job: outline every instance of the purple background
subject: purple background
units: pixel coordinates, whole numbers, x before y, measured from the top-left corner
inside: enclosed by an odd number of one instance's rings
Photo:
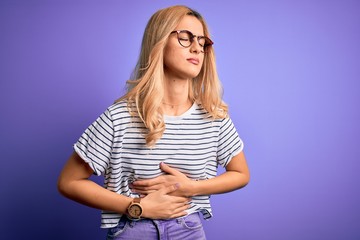
[[[136,62],[138,56],[142,34],[148,19],[157,9],[176,4],[186,4],[202,13],[209,23],[217,55],[218,70],[225,89],[224,98],[230,106],[231,116],[245,144],[245,150],[252,176],[250,184],[242,190],[212,197],[215,218],[204,223],[209,240],[226,239],[275,239],[279,240],[326,239],[360,239],[360,149],[359,144],[360,126],[360,2],[355,0],[314,0],[292,1],[279,0],[227,1],[128,1],[28,1],[9,1],[0,2],[0,105],[1,109],[0,136],[1,163],[0,190],[1,239],[22,239],[27,236],[33,239],[104,239],[105,232],[99,228],[99,211],[81,205],[61,197],[56,188],[57,176],[72,150],[72,145],[87,126],[109,105],[124,92],[124,84]]]

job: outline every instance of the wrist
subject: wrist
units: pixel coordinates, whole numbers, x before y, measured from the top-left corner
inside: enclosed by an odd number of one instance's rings
[[[133,198],[132,202],[130,204],[127,209],[127,213],[131,218],[136,219],[140,219],[143,215],[143,207],[141,203],[141,198]]]
[[[202,180],[191,180],[190,183],[189,194],[190,192],[189,197],[191,197],[195,196],[200,195],[199,193],[199,189],[200,181]]]
[[[142,218],[150,218],[149,213],[149,211],[147,211],[151,208],[148,207],[148,200],[146,195],[145,197],[143,197],[141,201],[142,209]]]

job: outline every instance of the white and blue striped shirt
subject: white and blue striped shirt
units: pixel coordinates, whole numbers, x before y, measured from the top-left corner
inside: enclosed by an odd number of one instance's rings
[[[129,197],[139,197],[130,191],[129,184],[138,179],[150,179],[163,174],[158,164],[163,162],[185,174],[189,178],[195,180],[205,180],[216,176],[218,165],[225,167],[233,157],[242,151],[243,144],[230,118],[218,119],[212,119],[206,111],[196,103],[186,112],[180,116],[164,116],[166,128],[163,135],[152,148],[147,147],[144,137],[146,129],[140,118],[135,116],[131,116],[128,110],[126,102],[123,101],[112,105],[93,123],[86,129],[74,146],[75,150],[84,161],[88,163],[96,175],[105,175],[104,188]],[[209,196],[196,196],[192,198],[188,214],[195,212],[202,212],[205,219],[212,216]],[[108,228],[116,226],[122,215],[114,212],[102,211],[101,227]]]

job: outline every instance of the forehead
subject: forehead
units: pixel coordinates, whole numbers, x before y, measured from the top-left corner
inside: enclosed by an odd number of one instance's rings
[[[185,16],[179,23],[176,29],[177,30],[187,30],[191,32],[195,35],[204,35],[203,25],[202,24],[196,17],[192,16]]]

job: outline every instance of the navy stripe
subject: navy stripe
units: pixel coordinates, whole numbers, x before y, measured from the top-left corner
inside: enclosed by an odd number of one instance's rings
[[[147,131],[139,116],[131,116],[128,110],[126,102],[120,102],[109,107],[81,136],[76,144],[78,153],[85,158],[96,174],[104,174],[104,186],[108,189],[119,194],[132,197],[136,196],[127,185],[137,179],[148,179],[160,176],[163,173],[160,168],[159,163],[163,161],[172,167],[185,174],[191,179],[209,179],[216,176],[218,165],[226,166],[235,152],[242,150],[243,145],[230,118],[214,119],[200,106],[194,106],[185,117],[177,117],[165,118],[166,129],[162,137],[153,148],[148,148],[145,144],[144,135]],[[204,219],[212,216],[209,196],[197,196],[192,198],[191,207],[186,211],[190,212],[201,211],[204,215]],[[102,227],[114,227],[122,215],[117,213],[102,211]]]

